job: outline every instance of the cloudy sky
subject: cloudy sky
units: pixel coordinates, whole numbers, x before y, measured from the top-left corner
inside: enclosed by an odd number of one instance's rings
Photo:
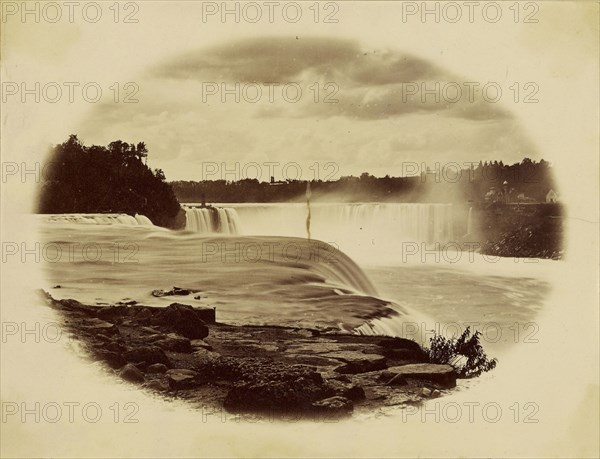
[[[340,2],[337,23],[314,23],[307,9],[301,22],[226,23],[202,20],[202,2],[180,3],[177,9],[164,2],[140,2],[135,24],[114,23],[111,10],[105,8],[102,22],[90,24],[75,17],[74,23],[22,23],[12,17],[3,28],[3,78],[8,81],[98,83],[105,90],[100,103],[70,103],[64,98],[57,103],[20,103],[19,96],[13,96],[5,106],[3,147],[18,160],[41,151],[37,143],[58,143],[74,132],[87,144],[105,144],[118,138],[130,142],[145,141],[150,150],[149,165],[163,169],[169,179],[203,179],[203,163],[217,163],[220,172],[250,163],[279,163],[275,178],[282,178],[282,166],[294,162],[301,166],[303,179],[354,174],[401,175],[412,162],[434,168],[436,163],[488,160],[519,161],[524,157],[557,160],[572,142],[555,128],[575,119],[575,113],[561,113],[570,99],[588,101],[583,84],[569,86],[566,93],[564,82],[578,78],[586,83],[595,76],[582,65],[597,51],[593,45],[571,46],[567,39],[572,31],[560,19],[570,13],[584,44],[593,26],[588,15],[565,5],[561,9],[541,8],[538,24],[514,23],[506,9],[504,19],[495,25],[479,20],[471,24],[402,22],[401,2]],[[528,81],[538,85],[537,103],[523,104]],[[137,103],[123,103],[126,82],[135,82]],[[489,82],[503,90],[496,104],[494,87],[482,98],[482,86]],[[434,88],[436,84],[448,90],[427,95],[423,102],[423,87]],[[119,81],[120,103],[113,102],[110,88]],[[236,90],[240,93],[223,97],[222,87]],[[515,82],[520,90],[520,102],[513,101]],[[568,131],[576,135],[581,123],[572,123]],[[262,180],[268,179],[268,167],[262,167]],[[476,88],[472,100],[468,84]]]
[[[150,147],[153,163],[162,166],[170,179],[198,179],[202,173],[202,162],[217,162],[219,170],[233,170],[239,162],[242,176],[244,164],[257,163],[266,174],[265,162],[279,162],[282,168],[275,167],[276,178],[295,177],[297,168],[283,170],[283,165],[294,161],[301,166],[303,178],[311,178],[319,169],[321,178],[367,172],[377,175],[401,175],[411,161],[433,167],[437,163],[488,160],[519,161],[525,156],[536,157],[537,153],[512,116],[498,105],[496,89],[490,85],[484,99],[483,84],[449,72],[429,61],[394,49],[373,47],[353,39],[295,35],[271,37],[251,37],[226,41],[214,46],[194,50],[148,67],[137,81],[140,88],[139,104],[100,104],[92,114],[79,135],[87,142],[105,142],[118,138],[125,140],[144,140]],[[254,177],[256,168],[246,168],[245,176]],[[337,174],[332,168],[325,163],[336,163]]]

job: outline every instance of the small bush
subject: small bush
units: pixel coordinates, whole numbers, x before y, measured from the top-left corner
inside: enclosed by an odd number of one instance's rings
[[[479,339],[481,333],[478,331],[471,335],[470,327],[467,327],[459,338],[447,338],[436,333],[434,337],[430,338],[430,347],[425,349],[432,363],[447,364],[452,365],[456,370],[459,376],[463,378],[469,378],[476,377],[495,368],[497,364],[497,358],[488,359]]]

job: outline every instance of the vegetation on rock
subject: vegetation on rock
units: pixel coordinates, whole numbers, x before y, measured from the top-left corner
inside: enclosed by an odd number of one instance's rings
[[[87,147],[74,135],[70,135],[68,140],[52,148],[51,161],[45,165],[38,209],[38,213],[126,213],[131,215],[140,214],[145,215],[156,225],[172,228],[181,227],[178,217],[181,208],[170,185],[165,180],[165,175],[161,169],[151,170],[145,163],[148,153],[146,146],[143,142],[132,144],[118,140],[110,143],[107,147],[94,145]]]
[[[436,333],[430,340],[430,347],[426,349],[428,355],[431,362],[441,364],[448,364],[454,367],[459,377],[468,378],[476,377],[495,368],[497,364],[497,359],[493,358],[489,359],[484,350],[480,342],[480,334],[479,330],[472,334],[468,326],[458,338],[448,338]]]

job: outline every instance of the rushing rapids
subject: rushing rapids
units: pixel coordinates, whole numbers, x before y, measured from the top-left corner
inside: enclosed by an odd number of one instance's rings
[[[133,216],[126,214],[103,214],[60,214],[42,215],[42,218],[51,223],[70,223],[96,225],[114,225],[137,226],[154,226],[150,219],[144,215],[136,214]]]
[[[209,233],[238,234],[239,230],[238,216],[235,210],[230,208],[204,207],[188,207],[184,207],[186,214],[186,230],[199,233]]]
[[[526,279],[499,284],[496,277],[469,274],[471,289],[463,290],[465,273],[452,275],[444,267],[423,263],[406,263],[393,249],[401,243],[402,232],[394,233],[390,224],[383,228],[367,227],[369,217],[381,219],[381,214],[409,212],[433,215],[434,227],[436,218],[443,221],[450,209],[440,206],[420,207],[377,205],[315,205],[312,209],[311,231],[316,239],[271,235],[242,236],[233,232],[270,232],[304,232],[306,221],[305,205],[236,205],[228,209],[187,208],[188,231],[173,231],[152,225],[146,217],[121,214],[79,214],[39,216],[43,240],[53,249],[51,263],[47,264],[49,285],[60,285],[61,289],[54,291],[57,297],[77,299],[87,304],[109,304],[133,300],[152,306],[166,306],[171,299],[152,297],[151,292],[156,289],[169,289],[175,286],[201,290],[201,294],[180,298],[187,304],[218,307],[220,321],[244,324],[263,324],[314,327],[334,327],[360,334],[405,336],[421,341],[422,332],[433,328],[419,325],[417,334],[407,324],[432,322],[421,314],[454,321],[456,309],[469,319],[480,320],[482,306],[488,315],[510,308],[512,314],[528,314],[537,308],[545,287],[543,283]],[[332,226],[337,218],[340,232],[331,244],[323,242],[323,221],[327,219]],[[465,295],[474,298],[472,308],[463,304]],[[388,231],[387,239],[375,240],[373,234],[383,235]],[[503,317],[498,319],[504,328],[511,325]],[[353,260],[364,263],[368,276]],[[289,225],[282,224],[277,215],[288,219]],[[376,290],[368,277],[372,277],[381,290]],[[209,232],[192,231],[201,225]],[[227,229],[228,233],[215,233],[217,228]],[[369,229],[371,239],[360,235]],[[477,272],[488,265],[479,263]],[[516,266],[510,261],[510,272]]]
[[[168,231],[157,227],[128,228],[121,225],[112,225],[100,228],[96,225],[78,225],[66,220],[59,223],[45,222],[42,226],[43,240],[61,248],[65,256],[47,266],[49,284],[62,286],[53,293],[62,298],[73,298],[88,304],[114,304],[127,298],[146,305],[166,306],[174,299],[151,296],[153,290],[178,286],[202,292],[198,295],[190,295],[178,299],[187,304],[218,307],[219,320],[226,322],[314,327],[338,327],[350,332],[372,318],[397,314],[389,302],[379,298],[375,288],[358,265],[347,256],[327,243],[299,238],[264,236],[203,235],[189,232]],[[101,258],[90,259],[84,248],[93,244]],[[115,258],[119,266],[115,270]]]

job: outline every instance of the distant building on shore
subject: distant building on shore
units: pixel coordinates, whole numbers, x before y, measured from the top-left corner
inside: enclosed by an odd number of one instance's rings
[[[281,181],[275,181],[274,176],[271,176],[270,179],[269,185],[274,186],[278,185],[282,185],[286,183],[287,182]]]
[[[558,195],[554,190],[550,189],[546,195],[546,203],[554,203],[558,202]]]
[[[533,198],[529,197],[524,194],[526,193],[519,193],[517,197],[517,202],[524,203],[534,203],[537,201]]]

